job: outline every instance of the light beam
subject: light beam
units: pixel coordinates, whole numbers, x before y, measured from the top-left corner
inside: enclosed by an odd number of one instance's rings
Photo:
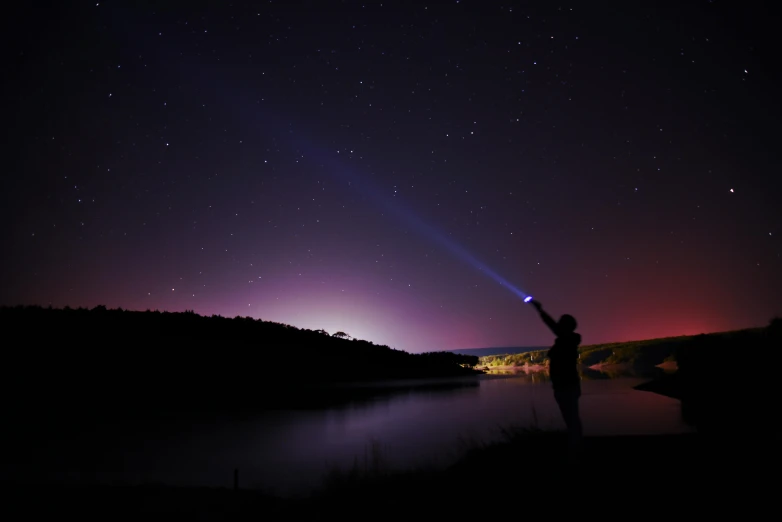
[[[365,178],[355,173],[349,171],[326,151],[316,152],[318,158],[329,164],[329,170],[338,178],[351,183],[395,215],[399,219],[424,236],[443,246],[455,256],[506,288],[526,303],[532,297],[497,273],[457,242],[450,239],[443,233],[422,219],[414,212],[399,202],[394,202],[386,195],[382,193]],[[308,147],[311,151],[318,148]]]

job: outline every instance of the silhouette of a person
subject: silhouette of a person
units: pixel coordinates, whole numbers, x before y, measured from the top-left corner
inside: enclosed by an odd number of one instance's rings
[[[560,317],[559,321],[555,321],[542,307],[540,302],[532,300],[531,304],[537,309],[544,323],[549,327],[556,337],[554,345],[549,349],[547,354],[550,361],[549,372],[555,398],[567,427],[569,442],[572,449],[579,449],[582,437],[582,426],[579,414],[579,399],[581,395],[580,377],[577,369],[578,357],[578,347],[581,341],[581,335],[575,332],[577,323],[573,316],[565,314]]]

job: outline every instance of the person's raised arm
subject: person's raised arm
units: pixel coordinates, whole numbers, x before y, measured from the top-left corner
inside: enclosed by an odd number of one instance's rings
[[[555,335],[559,336],[558,329],[558,324],[547,312],[543,310],[542,305],[539,301],[532,300],[531,303],[537,310],[540,316],[543,321],[550,329]]]

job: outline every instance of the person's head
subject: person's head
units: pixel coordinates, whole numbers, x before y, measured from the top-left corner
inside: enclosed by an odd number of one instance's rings
[[[573,315],[565,314],[560,317],[558,324],[561,329],[570,332],[574,332],[577,327],[577,322]]]

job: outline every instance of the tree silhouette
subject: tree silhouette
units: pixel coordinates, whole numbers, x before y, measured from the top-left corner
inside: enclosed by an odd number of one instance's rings
[[[71,340],[80,348],[75,351],[49,350],[44,358],[36,350],[13,350],[13,357],[4,353],[6,366],[17,368],[12,378],[3,375],[5,389],[37,388],[36,399],[25,404],[31,409],[44,408],[48,411],[72,411],[65,404],[79,404],[79,411],[90,417],[109,410],[118,415],[133,412],[161,413],[190,409],[215,411],[250,408],[312,407],[346,398],[341,392],[324,392],[334,383],[413,378],[464,376],[478,373],[443,360],[435,360],[359,339],[343,342],[348,334],[339,331],[334,337],[324,330],[305,330],[290,325],[246,317],[202,316],[193,312],[135,311],[112,309],[100,304],[92,309],[60,309],[21,305],[17,307],[0,307],[0,322],[7,337],[14,338],[35,332]],[[306,361],[293,381],[284,373],[263,371],[264,364],[279,355],[293,361]],[[186,354],[181,348],[185,347],[198,349]],[[116,349],[104,351],[107,341]],[[100,363],[89,362],[100,353]],[[37,404],[37,396],[49,402]]]
[[[341,331],[339,331],[331,335],[334,337],[336,337],[345,339],[349,339],[350,337],[351,336],[346,333]]]

